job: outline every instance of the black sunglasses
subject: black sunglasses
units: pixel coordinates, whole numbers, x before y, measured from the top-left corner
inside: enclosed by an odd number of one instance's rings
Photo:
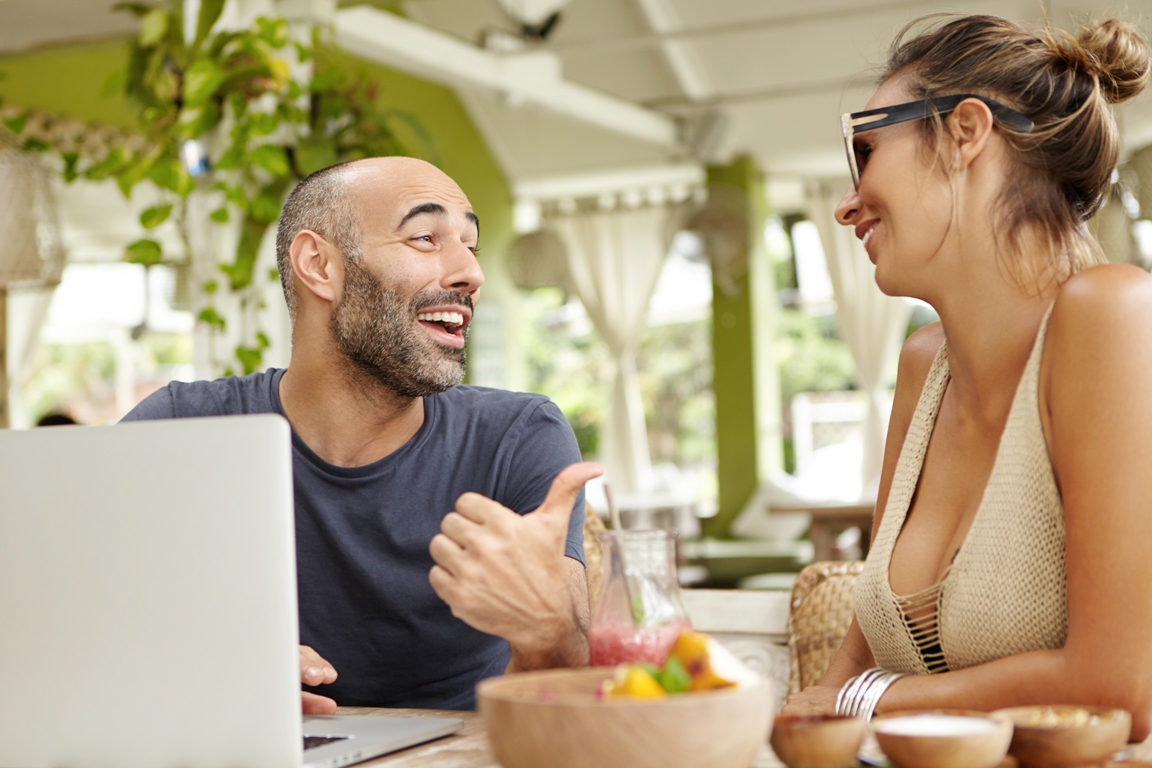
[[[854,113],[846,113],[841,116],[841,126],[854,187],[858,188],[861,176],[867,159],[859,156],[855,150],[853,141],[855,134],[903,122],[930,117],[933,109],[940,115],[953,111],[963,100],[975,98],[987,105],[995,118],[1009,128],[1019,133],[1031,133],[1035,127],[1033,121],[1020,113],[986,97],[968,94],[959,94],[922,100]]]

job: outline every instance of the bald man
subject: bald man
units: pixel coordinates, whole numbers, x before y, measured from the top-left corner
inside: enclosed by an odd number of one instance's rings
[[[285,415],[292,427],[304,712],[331,713],[337,705],[474,709],[474,684],[502,672],[587,664],[588,607],[582,545],[583,483],[600,473],[596,465],[582,464],[571,429],[557,407],[542,396],[463,386],[467,329],[484,275],[476,259],[479,222],[460,186],[437,168],[420,160],[394,157],[362,160],[322,170],[301,181],[284,205],[277,236],[277,260],[292,323],[292,355],[287,369],[189,384],[174,382],[145,399],[124,420],[272,413]]]

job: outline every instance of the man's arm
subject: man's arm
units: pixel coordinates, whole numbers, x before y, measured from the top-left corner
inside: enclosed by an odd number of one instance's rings
[[[455,511],[444,517],[442,532],[432,539],[429,550],[436,564],[428,575],[432,586],[456,616],[478,630],[507,639],[512,651],[511,671],[585,665],[588,661],[588,600],[583,565],[564,554],[572,508],[583,485],[603,472],[597,464],[581,463],[567,467],[556,477],[544,502],[535,511],[523,516],[486,497],[471,493],[460,496]]]

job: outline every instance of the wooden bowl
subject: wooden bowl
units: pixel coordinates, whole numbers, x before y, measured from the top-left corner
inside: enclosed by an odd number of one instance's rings
[[[777,716],[774,720],[770,742],[775,755],[789,768],[850,768],[857,765],[857,757],[865,732],[865,724],[862,718],[832,715],[820,716]]]
[[[1009,718],[1016,726],[1009,752],[1026,768],[1069,768],[1073,766],[1097,766],[1108,762],[1114,753],[1123,748],[1128,740],[1131,728],[1131,716],[1127,711],[1119,709],[1058,705],[1020,707],[998,710],[995,714]],[[1096,721],[1088,724],[1066,724],[1036,725],[1029,723],[1042,713],[1052,714],[1054,720],[1074,720],[1077,711],[1085,712]]]
[[[1005,759],[1014,728],[1010,719],[985,713],[962,710],[920,710],[888,713],[872,718],[872,728],[880,748],[896,768],[995,768]],[[954,724],[956,728],[945,727],[945,723]]]
[[[477,686],[478,704],[495,757],[504,768],[694,768],[747,768],[765,743],[772,718],[773,695],[767,680],[759,679],[756,684],[713,691],[679,694],[660,699],[597,699],[596,691],[602,682],[612,677],[611,667],[507,674],[483,681]]]

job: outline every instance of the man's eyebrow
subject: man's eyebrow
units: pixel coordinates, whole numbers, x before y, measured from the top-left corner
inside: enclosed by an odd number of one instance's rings
[[[401,220],[397,228],[398,229],[402,228],[408,221],[417,216],[425,214],[446,215],[448,210],[442,204],[434,202],[426,202],[418,205],[409,210]],[[467,211],[464,216],[475,225],[479,231],[479,221],[477,215],[471,211]]]
[[[426,202],[418,205],[409,210],[402,219],[397,228],[399,229],[410,220],[415,217],[424,214],[432,214],[443,215],[447,213],[446,208],[439,203],[433,202]]]

